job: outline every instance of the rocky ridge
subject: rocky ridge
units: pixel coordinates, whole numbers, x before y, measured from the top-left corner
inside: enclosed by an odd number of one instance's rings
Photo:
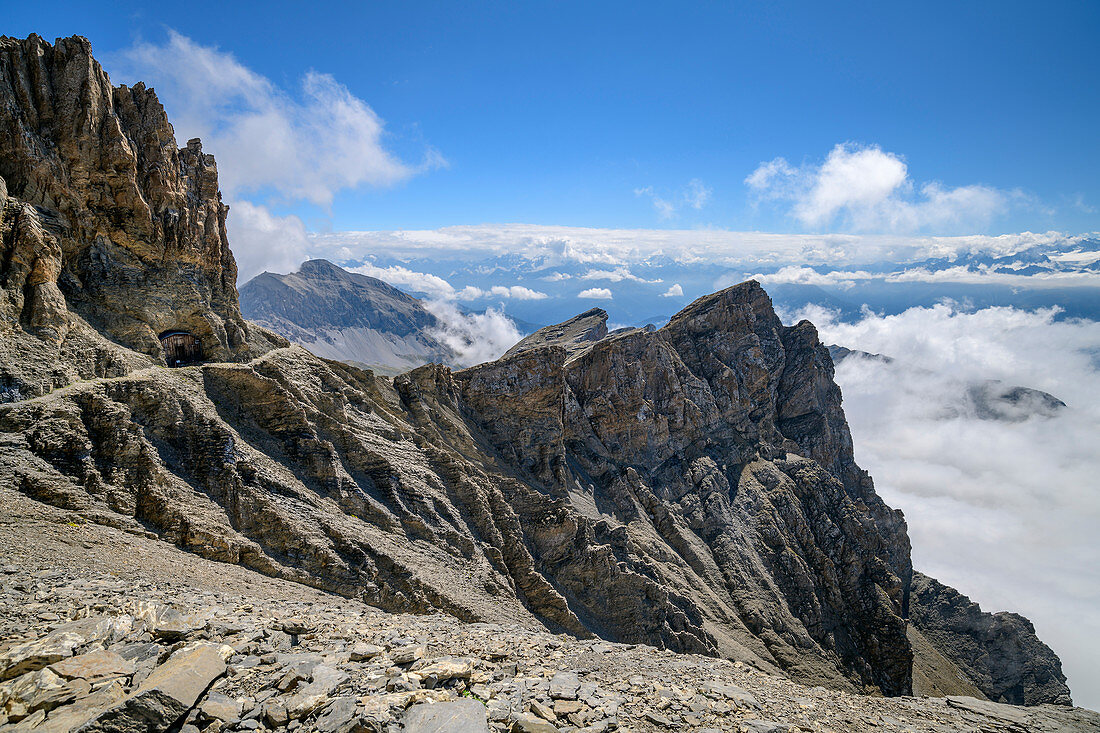
[[[321,358],[247,323],[238,342],[228,336],[236,301],[189,268],[153,264],[146,282],[160,293],[195,292],[203,308],[147,313],[117,277],[130,271],[108,267],[103,281],[115,289],[103,305],[59,276],[49,294],[67,329],[59,342],[21,298],[31,266],[4,264],[6,405],[0,405],[0,484],[82,521],[155,537],[197,554],[398,612],[444,611],[458,619],[716,656],[834,690],[908,695],[912,688],[913,650],[908,635],[912,572],[904,520],[875,494],[871,478],[856,465],[828,353],[809,322],[784,327],[759,284],[748,282],[696,301],[659,330],[606,331],[565,328],[495,362],[456,372],[433,363],[390,379]],[[83,38],[50,44],[4,39],[5,67],[59,89],[88,48]],[[4,207],[5,263],[57,259],[56,271],[78,271],[90,234],[77,231],[63,257]],[[167,370],[147,338],[164,322],[190,318],[209,345],[207,365]],[[66,188],[52,189],[4,158],[17,210],[81,212],[88,203]],[[98,244],[114,263],[167,244],[155,226],[140,239]],[[108,175],[96,142],[58,166]],[[120,205],[112,225],[126,233],[146,211]],[[77,128],[83,110],[55,102],[55,114],[76,115],[61,126]],[[88,84],[110,83],[87,55]],[[232,261],[219,224],[218,247],[206,256]],[[22,97],[13,93],[7,117],[23,120]],[[199,197],[182,218],[190,222],[211,199]]]
[[[246,318],[306,347],[319,356],[343,361],[386,373],[398,373],[430,362],[453,363],[457,354],[431,334],[442,330],[442,323],[415,298],[377,279],[346,271],[325,260],[311,260],[302,264],[298,272],[282,275],[266,272],[253,278],[240,289],[240,308]]]

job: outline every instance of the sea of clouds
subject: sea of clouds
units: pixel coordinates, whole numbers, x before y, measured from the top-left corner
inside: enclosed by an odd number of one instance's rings
[[[817,325],[825,342],[893,357],[893,362],[848,357],[837,366],[836,379],[843,391],[845,411],[853,433],[857,462],[873,474],[878,492],[892,506],[905,511],[912,540],[914,567],[962,591],[988,611],[1011,610],[1031,618],[1039,636],[1060,655],[1076,704],[1100,709],[1100,537],[1100,322],[1058,319],[1055,309],[1028,311],[1012,308],[990,308],[969,312],[948,303],[930,308],[914,308],[890,317],[869,313],[855,323],[844,323],[826,309],[809,308],[784,319],[809,318]],[[967,404],[966,387],[987,379],[1043,390],[1067,403],[1054,417],[1036,416],[1018,423],[981,419]]]

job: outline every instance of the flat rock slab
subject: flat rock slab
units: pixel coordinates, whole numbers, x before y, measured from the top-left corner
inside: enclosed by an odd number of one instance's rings
[[[167,662],[153,670],[139,688],[124,701],[106,711],[82,729],[88,731],[154,731],[168,728],[190,709],[213,681],[225,673],[226,665],[217,647],[210,645],[202,645],[177,651]]]
[[[83,679],[93,681],[128,676],[134,673],[136,668],[133,662],[127,660],[115,652],[106,650],[99,650],[64,659],[51,665],[50,669],[59,676],[68,679]]]
[[[349,675],[345,672],[329,665],[319,664],[312,669],[312,681],[307,685],[301,686],[287,702],[286,707],[288,714],[291,718],[300,718],[307,715],[328,701],[330,693],[339,685],[348,679]]]
[[[1018,725],[1027,725],[1029,718],[1024,709],[1015,706],[1007,705],[965,696],[948,696],[946,699],[949,706],[958,709],[992,718],[1000,722]]]
[[[747,708],[760,709],[761,706],[757,699],[749,692],[737,686],[718,683],[709,683],[704,685],[704,689],[714,695],[723,697],[732,702],[739,708]]]
[[[73,649],[85,642],[85,636],[67,631],[56,631],[42,638],[17,644],[0,654],[0,681],[11,679],[26,672],[40,669],[72,655]]]
[[[408,710],[403,719],[404,733],[489,733],[485,706],[474,700],[459,700],[457,701],[414,705]]]

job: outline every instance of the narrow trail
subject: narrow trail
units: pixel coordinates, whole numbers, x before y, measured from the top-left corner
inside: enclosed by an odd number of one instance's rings
[[[208,362],[191,366],[173,367],[154,365],[133,371],[123,375],[80,380],[58,388],[39,396],[8,403],[0,404],[0,412],[6,412],[24,405],[39,403],[52,399],[59,399],[75,392],[93,388],[99,384],[117,383],[133,380],[140,380],[151,375],[163,372],[168,372],[185,374],[195,370],[201,370],[214,366],[228,367],[258,364],[281,352],[288,352],[301,347],[293,345],[287,347],[278,347],[246,362]]]

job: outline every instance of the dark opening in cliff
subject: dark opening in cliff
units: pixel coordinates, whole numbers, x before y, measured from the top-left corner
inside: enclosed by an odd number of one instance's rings
[[[166,363],[170,367],[178,367],[198,363],[203,360],[202,344],[198,338],[192,334],[185,331],[174,330],[164,332],[159,336],[165,356]]]

